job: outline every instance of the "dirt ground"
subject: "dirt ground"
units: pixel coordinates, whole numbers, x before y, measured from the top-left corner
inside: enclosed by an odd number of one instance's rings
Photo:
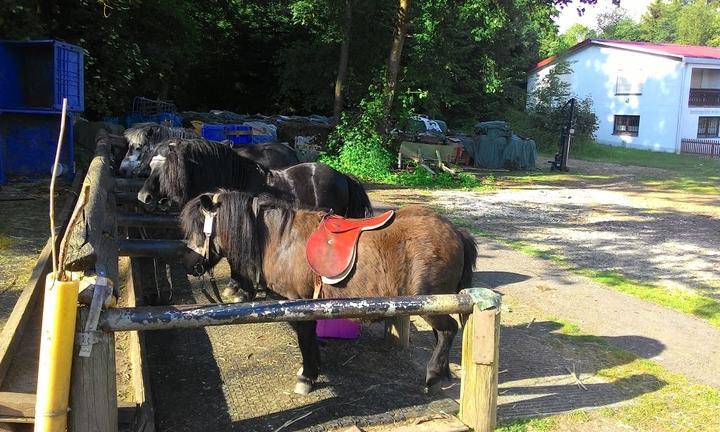
[[[665,190],[641,185],[637,180],[648,177],[663,178],[672,175],[665,170],[572,160],[573,173],[588,175],[603,174],[603,179],[571,178],[565,182],[544,182],[542,176],[533,177],[534,183],[513,182],[511,177],[499,180],[501,187],[490,193],[476,193],[456,191],[373,190],[372,199],[394,203],[416,202],[436,207],[445,213],[463,220],[484,232],[496,235],[504,239],[527,242],[565,257],[575,267],[602,270],[615,270],[632,279],[679,288],[695,290],[711,296],[720,296],[720,252],[717,247],[720,242],[720,201],[717,195]]]
[[[50,234],[48,197],[49,193],[49,179],[42,180],[26,180],[5,184],[0,191],[0,330],[4,325],[23,289]],[[69,184],[62,181],[57,183],[56,213],[60,213],[69,189]]]

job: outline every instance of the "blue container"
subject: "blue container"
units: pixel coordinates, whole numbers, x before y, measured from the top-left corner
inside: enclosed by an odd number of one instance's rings
[[[5,113],[0,116],[0,158],[4,163],[4,175],[9,178],[15,176],[40,177],[47,177],[51,175],[52,167],[54,161],[60,125],[60,115],[56,113],[33,114],[21,113]],[[64,165],[65,173],[71,176],[74,170],[74,143],[73,114],[68,112],[60,162]]]
[[[252,143],[253,144],[257,144],[274,143],[275,141],[274,137],[271,135],[252,135],[251,139]]]
[[[225,125],[221,124],[203,124],[201,128],[201,136],[209,140],[214,141],[221,141],[225,140]]]
[[[231,141],[235,145],[246,145],[252,143],[251,133],[251,128],[250,126],[234,124],[225,124],[225,138]]]
[[[58,41],[50,40],[38,41],[0,41],[0,111],[30,112],[41,111],[57,112],[61,110],[63,98],[68,98],[68,111],[82,112],[84,108],[84,81],[83,50],[79,47]]]

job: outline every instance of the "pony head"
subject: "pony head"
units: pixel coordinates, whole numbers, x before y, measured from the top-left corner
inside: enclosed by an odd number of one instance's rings
[[[188,202],[183,209],[180,216],[182,228],[189,248],[183,256],[183,263],[188,274],[199,275],[213,268],[222,257],[226,257],[234,272],[251,280],[258,280],[261,259],[260,254],[260,244],[263,240],[263,231],[258,227],[257,220],[261,207],[274,200],[267,196],[256,197],[247,193],[220,189],[214,192],[201,194]]]
[[[156,146],[149,163],[150,173],[138,194],[138,199],[144,208],[152,211],[158,206],[169,208],[180,208],[187,200],[188,181],[187,170],[183,153],[183,140],[172,138],[161,143]]]
[[[138,123],[124,132],[124,135],[128,142],[128,150],[122,162],[119,170],[121,175],[127,177],[146,177],[150,172],[150,164],[156,145],[169,138],[198,138],[194,132],[183,128],[174,128],[168,127],[155,123]]]

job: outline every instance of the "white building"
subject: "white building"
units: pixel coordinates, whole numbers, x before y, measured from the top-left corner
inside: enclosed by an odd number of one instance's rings
[[[561,54],[541,61],[529,72],[528,92],[532,91],[538,83],[558,61],[567,61],[574,72],[562,77],[571,87],[571,92],[580,97],[590,96],[593,101],[593,108],[600,122],[596,135],[598,143],[667,152],[687,151],[693,145],[686,140],[707,140],[720,138],[720,48],[610,40],[595,40],[589,39],[578,44]]]

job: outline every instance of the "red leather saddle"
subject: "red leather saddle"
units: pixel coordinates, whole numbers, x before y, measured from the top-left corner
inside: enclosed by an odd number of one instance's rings
[[[348,219],[332,214],[324,217],[317,229],[309,237],[306,247],[306,255],[309,265],[316,274],[322,277],[322,281],[327,284],[335,284],[345,279],[352,269],[355,262],[359,237],[361,232],[381,228],[390,222],[394,215],[394,211],[390,210],[378,216],[362,219]]]

